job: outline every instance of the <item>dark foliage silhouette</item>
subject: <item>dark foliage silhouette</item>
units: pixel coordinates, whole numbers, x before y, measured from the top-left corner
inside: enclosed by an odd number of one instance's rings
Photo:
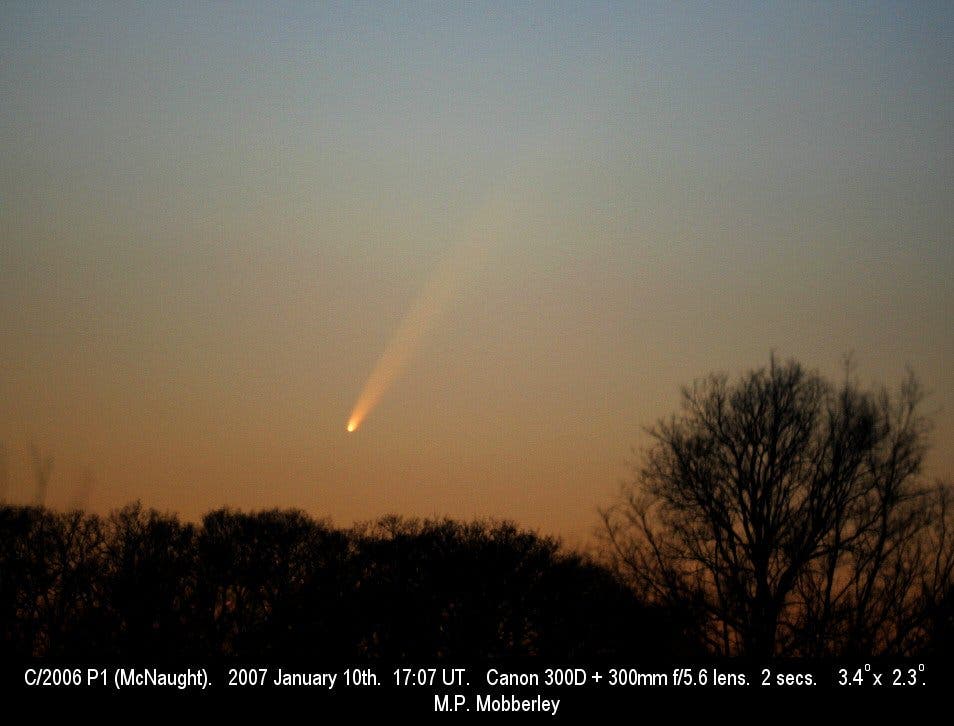
[[[196,591],[196,530],[190,525],[183,525],[174,517],[162,515],[154,511],[145,511],[137,504],[115,512],[103,523],[102,577],[98,578],[104,608],[111,621],[105,631],[112,636],[106,655],[115,656],[126,655],[136,658],[166,658],[178,654],[184,644],[193,648],[189,630],[190,610]]]
[[[303,658],[335,660],[466,660],[540,654],[551,659],[661,657],[690,652],[660,611],[642,606],[611,573],[579,554],[564,551],[557,542],[501,523],[407,520],[395,517],[348,530],[336,529],[296,511],[268,511],[250,514],[221,509],[207,514],[198,526],[133,504],[104,518],[78,512],[56,513],[37,507],[0,507],[0,651],[7,658],[43,657],[100,660],[156,661],[222,657],[273,662]]]
[[[923,652],[949,635],[951,578],[954,565],[947,486],[928,486],[920,476],[929,424],[921,414],[921,390],[910,375],[896,394],[864,390],[847,375],[838,387],[794,362],[779,364],[773,357],[767,369],[755,370],[733,384],[724,376],[713,376],[683,391],[683,413],[651,428],[652,442],[630,483],[624,486],[623,501],[603,514],[613,562],[643,600],[669,609],[686,629],[713,652],[731,655],[861,656]]]

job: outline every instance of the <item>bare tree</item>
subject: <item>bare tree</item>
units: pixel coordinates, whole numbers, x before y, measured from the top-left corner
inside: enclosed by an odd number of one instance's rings
[[[5,503],[9,488],[9,473],[6,450],[3,443],[0,441],[0,506]]]
[[[653,439],[618,504],[602,513],[614,563],[647,600],[672,608],[713,652],[751,656],[907,653],[922,645],[929,608],[950,588],[953,559],[949,527],[950,509],[946,487],[928,487],[920,476],[930,422],[921,414],[922,392],[910,373],[896,393],[863,390],[846,371],[845,381],[837,387],[793,361],[780,365],[773,356],[767,369],[752,371],[733,384],[723,375],[714,375],[683,390],[682,412],[648,430]]]
[[[35,481],[36,483],[35,502],[36,506],[43,506],[45,503],[48,486],[53,466],[53,457],[49,455],[44,456],[41,452],[39,448],[35,443],[30,443],[30,452]]]

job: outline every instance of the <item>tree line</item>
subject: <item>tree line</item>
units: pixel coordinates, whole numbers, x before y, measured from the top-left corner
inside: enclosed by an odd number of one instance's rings
[[[77,511],[61,513],[38,507],[0,507],[0,651],[12,658],[40,657],[106,661],[113,659],[171,660],[229,657],[273,661],[292,659],[322,660],[462,661],[536,655],[555,660],[621,656],[635,652],[658,658],[687,648],[661,610],[644,607],[613,574],[585,556],[563,550],[556,540],[519,530],[511,523],[423,521],[390,517],[368,525],[340,530],[297,511],[238,512],[224,509],[208,513],[198,525],[134,504],[104,517]]]

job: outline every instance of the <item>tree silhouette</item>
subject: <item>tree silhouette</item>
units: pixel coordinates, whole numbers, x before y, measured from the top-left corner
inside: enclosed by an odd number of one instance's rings
[[[176,516],[145,509],[138,502],[103,518],[74,511],[60,514],[43,508],[0,506],[0,660],[48,657],[62,660],[154,662],[211,659],[317,662],[476,660],[533,654],[555,660],[662,656],[686,650],[663,612],[642,605],[612,573],[582,555],[566,550],[556,541],[503,522],[418,521],[394,516],[342,531],[293,509],[246,513],[223,509],[206,514],[199,526],[180,522]]]
[[[53,466],[53,457],[49,455],[44,455],[35,443],[31,443],[30,448],[31,462],[36,483],[35,502],[36,506],[42,506],[45,504],[46,496]]]
[[[403,661],[426,659],[479,660],[519,656],[546,656],[556,659],[609,657],[638,652],[645,657],[662,656],[672,643],[667,637],[672,630],[661,614],[642,609],[629,591],[608,572],[578,554],[565,552],[556,540],[521,530],[509,522],[422,521],[388,517],[373,525],[355,529],[359,578],[355,601],[357,616],[364,624],[359,649],[365,656]]]
[[[111,514],[105,524],[106,548],[101,579],[102,598],[112,622],[109,631],[112,642],[108,649],[111,655],[165,660],[191,655],[196,645],[189,628],[195,588],[195,527],[180,523],[177,517],[145,509],[137,502]]]
[[[724,375],[714,375],[683,391],[683,412],[650,428],[652,441],[631,482],[624,485],[622,501],[602,514],[614,563],[645,599],[668,607],[714,652],[749,656],[908,653],[920,648],[928,634],[928,613],[951,587],[952,554],[946,489],[926,487],[920,475],[929,426],[920,412],[922,394],[911,374],[896,393],[864,391],[846,372],[845,381],[837,387],[793,361],[780,365],[773,356],[767,369],[754,370],[733,384]]]
[[[76,636],[89,621],[90,615],[101,612],[97,606],[100,600],[99,577],[102,561],[103,534],[99,517],[85,516],[78,512],[58,513],[35,507],[0,507],[0,641],[11,654],[22,656],[38,655],[57,656],[65,652],[76,653]]]
[[[0,624],[4,651],[21,656],[46,653],[48,640],[49,606],[51,593],[55,592],[55,573],[51,561],[55,516],[51,513],[35,507],[2,507],[0,511]]]
[[[348,551],[346,538],[326,525],[314,522],[302,512],[273,510],[250,514],[223,509],[205,515],[198,539],[198,590],[196,598],[200,618],[207,618],[200,630],[209,638],[211,651],[228,656],[289,656],[319,652],[328,655],[342,651],[341,638],[348,631],[346,594],[341,587],[342,572],[347,566]]]
[[[6,502],[7,495],[9,488],[9,473],[7,453],[3,442],[0,442],[0,506]]]

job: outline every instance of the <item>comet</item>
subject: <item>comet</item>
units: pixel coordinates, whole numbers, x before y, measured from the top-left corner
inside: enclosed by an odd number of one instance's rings
[[[491,202],[483,206],[468,230],[464,240],[451,250],[405,314],[379,358],[357,398],[346,426],[348,433],[356,432],[367,416],[377,405],[411,358],[423,339],[435,324],[465,283],[481,268],[488,253],[501,237],[501,231],[510,215],[503,212],[508,211],[513,198],[499,192]]]
[[[492,189],[485,203],[478,207],[469,224],[463,226],[460,243],[452,249],[403,317],[376,363],[358,396],[346,425],[347,432],[355,433],[398,377],[424,338],[457,295],[464,283],[475,275],[491,252],[505,243],[520,244],[513,234],[516,211],[533,219],[531,208],[544,201],[547,187],[567,169],[573,169],[573,155],[565,151],[572,147],[572,138],[577,132],[589,139],[590,129],[552,128],[548,143],[541,142],[523,161],[518,160]],[[556,160],[558,167],[547,169],[547,159]]]

